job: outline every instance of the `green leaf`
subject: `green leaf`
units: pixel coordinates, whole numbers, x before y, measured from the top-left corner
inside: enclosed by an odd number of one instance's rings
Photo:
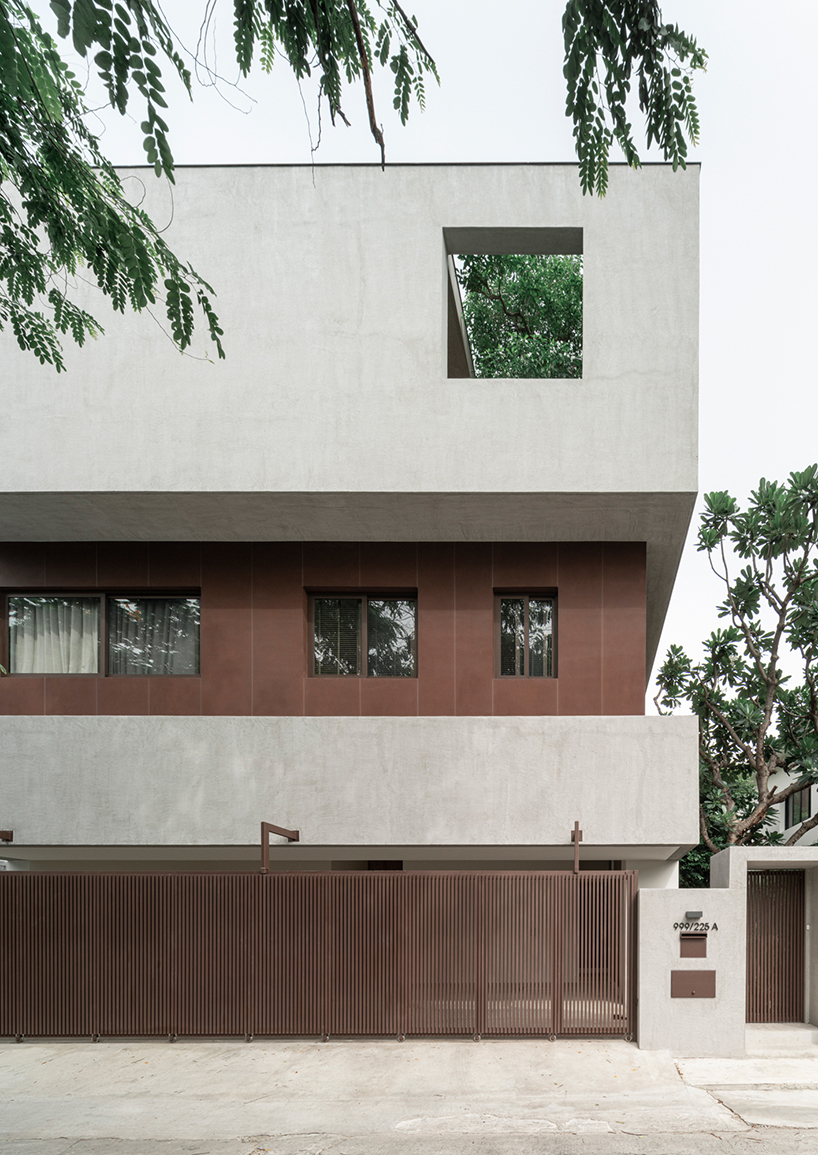
[[[96,9],[93,0],[74,0],[72,36],[75,49],[82,57],[86,56],[87,50],[93,42],[97,19]]]
[[[59,38],[66,38],[70,29],[71,7],[70,0],[51,0],[50,7],[56,15],[58,19],[58,25],[57,30]]]

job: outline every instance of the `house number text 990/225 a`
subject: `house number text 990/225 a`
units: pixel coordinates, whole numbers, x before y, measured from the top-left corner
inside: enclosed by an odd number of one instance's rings
[[[672,925],[674,930],[701,932],[707,932],[711,930],[715,931],[719,929],[716,923],[702,922],[677,922]]]

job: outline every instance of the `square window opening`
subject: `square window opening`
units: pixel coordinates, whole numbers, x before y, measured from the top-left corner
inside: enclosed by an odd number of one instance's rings
[[[583,242],[582,229],[462,229],[444,229],[447,255],[447,295],[448,303],[447,372],[448,378],[577,379],[582,377],[583,336]]]
[[[339,596],[315,596],[311,599],[312,637],[311,674],[318,676],[415,677],[417,673],[417,597],[378,595]]]

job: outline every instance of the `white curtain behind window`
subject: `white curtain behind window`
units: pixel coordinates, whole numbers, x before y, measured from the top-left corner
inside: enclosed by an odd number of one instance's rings
[[[99,654],[99,598],[84,598],[14,596],[9,598],[9,628],[10,672],[17,673],[93,674],[98,672]]]

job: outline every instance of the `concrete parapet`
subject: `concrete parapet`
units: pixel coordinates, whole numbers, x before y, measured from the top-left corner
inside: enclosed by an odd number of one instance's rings
[[[273,847],[273,855],[289,860],[344,857],[342,853],[323,854],[321,847],[358,849],[353,858],[367,857],[361,847],[446,848],[460,858],[475,858],[466,848],[496,849],[501,858],[572,856],[570,829],[578,818],[583,830],[582,855],[591,859],[672,859],[696,841],[695,802],[697,784],[696,721],[685,717],[188,717],[20,716],[1,719],[0,738],[3,765],[15,768],[4,785],[3,818],[15,831],[15,846],[253,846],[262,819],[302,831],[300,843]]]

